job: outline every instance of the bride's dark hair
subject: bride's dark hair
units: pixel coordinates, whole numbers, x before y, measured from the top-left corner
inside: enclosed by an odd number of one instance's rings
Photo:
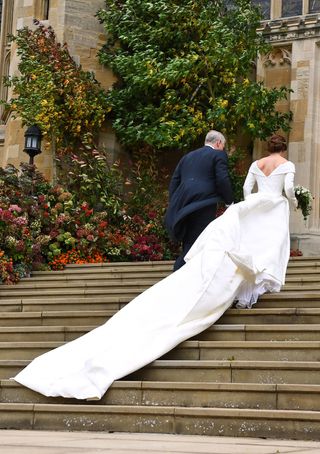
[[[285,137],[282,137],[284,136],[278,134],[274,134],[268,139],[267,143],[268,151],[271,153],[285,151],[287,150],[287,145]]]

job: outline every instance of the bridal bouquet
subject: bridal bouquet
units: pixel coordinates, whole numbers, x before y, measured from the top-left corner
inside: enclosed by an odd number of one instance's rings
[[[295,194],[295,196],[298,202],[298,207],[296,208],[301,209],[304,220],[306,220],[308,216],[309,216],[312,209],[312,202],[313,198],[311,193],[309,190],[302,186],[297,186],[294,188]]]

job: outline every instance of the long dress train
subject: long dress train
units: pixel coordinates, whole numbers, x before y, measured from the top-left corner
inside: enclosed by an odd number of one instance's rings
[[[289,256],[288,201],[281,193],[284,188],[289,198],[294,199],[293,184],[294,165],[290,162],[280,166],[268,177],[264,176],[255,163],[251,166],[245,185],[246,201],[230,206],[224,214],[209,224],[186,256],[186,265],[145,291],[134,299],[103,325],[75,340],[42,355],[34,360],[14,378],[18,382],[47,396],[61,396],[82,399],[100,399],[114,380],[121,378],[157,359],[180,343],[204,330],[217,321],[236,299],[241,307],[249,307],[256,302],[259,295],[267,291],[279,291],[284,279]],[[255,181],[258,185],[258,193],[250,194]]]

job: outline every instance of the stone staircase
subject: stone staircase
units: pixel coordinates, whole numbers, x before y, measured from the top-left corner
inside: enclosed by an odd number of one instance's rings
[[[289,264],[286,283],[281,294],[264,295],[255,308],[249,310],[229,309],[216,324],[197,336],[181,344],[165,356],[122,380],[115,382],[100,402],[89,402],[58,398],[47,398],[21,386],[8,379],[38,355],[84,334],[110,317],[139,293],[168,274],[173,266],[171,262],[104,264],[106,265],[69,266],[62,272],[38,272],[14,286],[0,286],[0,428],[25,429],[154,432],[213,435],[311,439],[320,439],[320,257],[291,259]]]

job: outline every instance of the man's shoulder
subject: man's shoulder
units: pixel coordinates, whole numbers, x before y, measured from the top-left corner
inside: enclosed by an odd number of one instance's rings
[[[184,156],[194,156],[198,154],[213,154],[218,153],[218,150],[215,149],[209,146],[205,146],[207,145],[200,147],[189,152]]]

